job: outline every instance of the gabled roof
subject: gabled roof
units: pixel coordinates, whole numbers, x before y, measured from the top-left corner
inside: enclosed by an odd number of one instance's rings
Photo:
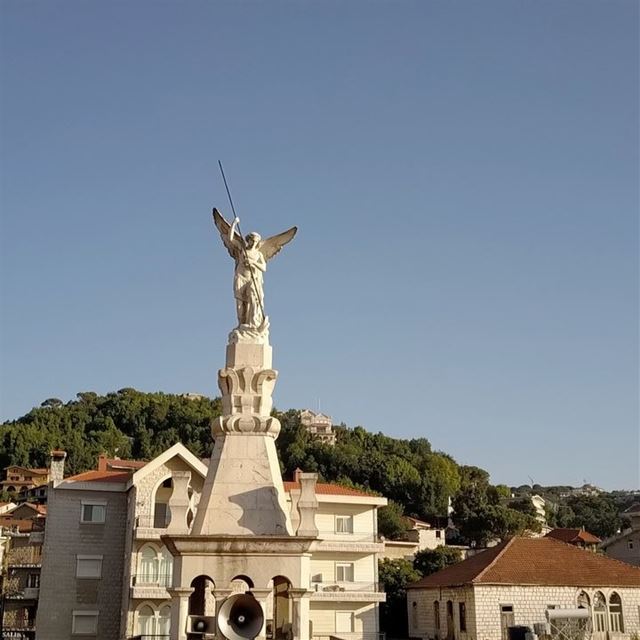
[[[516,537],[409,585],[408,589],[481,585],[559,586],[594,587],[616,587],[631,586],[640,588],[640,568],[564,543],[549,537],[535,538]]]
[[[551,537],[566,543],[572,544],[576,544],[581,542],[587,544],[599,544],[602,540],[584,529],[570,528],[555,528],[546,534],[547,537]]]
[[[424,521],[408,516],[403,516],[404,520],[413,528],[419,529],[420,528],[424,528],[431,529],[432,525]]]
[[[4,468],[4,470],[14,469],[18,469],[37,475],[45,475],[49,473],[49,468],[30,468],[18,465],[11,465]]]

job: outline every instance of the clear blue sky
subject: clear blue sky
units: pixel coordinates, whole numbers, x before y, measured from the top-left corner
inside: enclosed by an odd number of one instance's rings
[[[232,265],[210,220],[212,205],[230,214],[216,159],[223,159],[244,229],[270,234],[299,224],[298,238],[272,262],[265,282],[278,380],[275,397],[278,408],[321,407],[337,420],[399,437],[425,437],[461,462],[485,467],[497,483],[582,483],[583,479],[608,488],[638,488],[638,3],[634,0],[259,2],[90,2],[5,0],[2,4],[2,202],[2,418],[16,418],[50,396],[68,400],[81,390],[106,392],[129,386],[148,391],[217,393],[216,372],[223,364],[226,335],[233,325]]]

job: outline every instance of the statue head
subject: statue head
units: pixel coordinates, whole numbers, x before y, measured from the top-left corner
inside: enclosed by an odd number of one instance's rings
[[[261,240],[261,236],[255,232],[251,232],[246,236],[245,240],[248,248],[254,248],[259,244]]]

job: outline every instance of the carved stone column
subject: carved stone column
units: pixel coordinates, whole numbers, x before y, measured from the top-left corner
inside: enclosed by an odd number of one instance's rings
[[[188,492],[188,488],[191,477],[191,471],[179,471],[173,470],[171,476],[173,488],[168,504],[171,518],[167,528],[167,533],[187,533],[189,529],[187,519],[188,512],[190,508],[190,502]]]
[[[264,621],[261,629],[255,640],[266,640],[266,629],[267,613],[268,609],[267,604],[268,597],[272,595],[273,591],[272,589],[252,589],[251,592],[255,598],[260,604],[262,608]]]
[[[171,617],[170,640],[186,640],[187,636],[186,631],[189,606],[189,597],[195,590],[191,587],[183,588],[177,587],[167,589],[171,598]]]
[[[310,597],[312,592],[305,589],[289,589],[289,594],[291,599],[293,611],[293,635],[296,640],[310,640],[310,616],[309,612],[310,606]]]
[[[315,473],[305,473],[302,472],[295,474],[301,485],[301,490],[297,505],[297,509],[300,515],[300,520],[296,535],[314,537],[318,535],[318,529],[315,522],[315,517],[318,507],[318,503],[315,491],[318,475]]]

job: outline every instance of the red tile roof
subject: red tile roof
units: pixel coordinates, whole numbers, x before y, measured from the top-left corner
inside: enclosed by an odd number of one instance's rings
[[[549,537],[535,538],[516,537],[420,580],[406,587],[412,589],[492,584],[505,585],[600,587],[610,586],[615,587],[631,586],[640,587],[640,568],[564,543]]]
[[[545,535],[569,544],[576,544],[581,542],[587,544],[599,544],[602,540],[584,529],[568,528],[556,528]]]
[[[128,481],[131,476],[130,472],[110,471],[106,471],[90,470],[64,479],[65,482],[105,482],[124,483]]]
[[[315,487],[317,495],[331,495],[354,496],[360,496],[373,497],[375,494],[352,488],[339,485],[324,483],[316,483]],[[294,489],[300,489],[300,484],[292,481],[284,481],[284,487],[285,491],[289,492]]]

